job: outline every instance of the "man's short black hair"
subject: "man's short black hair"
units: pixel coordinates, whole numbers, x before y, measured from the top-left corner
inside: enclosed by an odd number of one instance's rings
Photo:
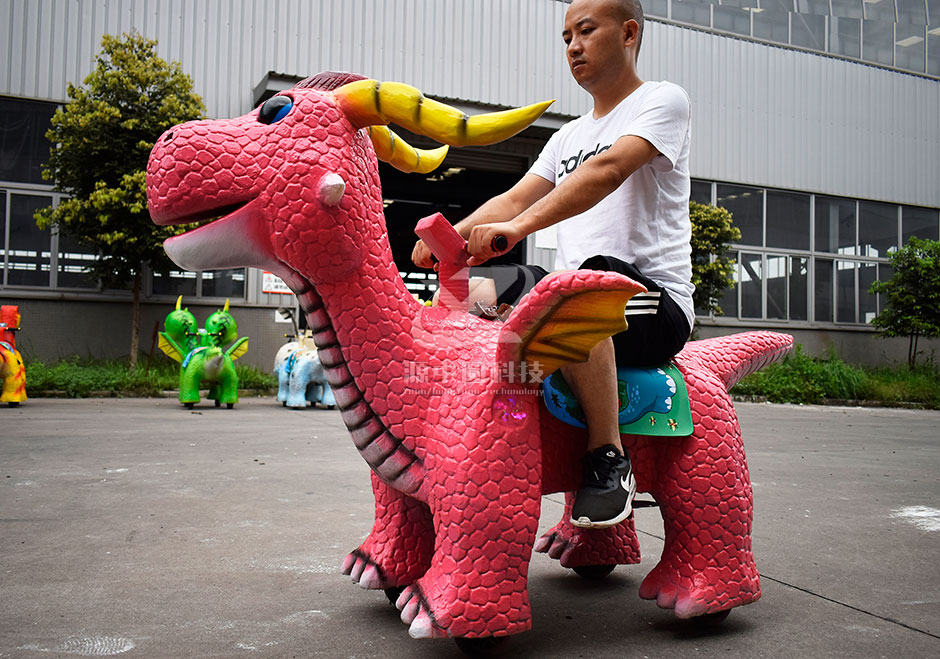
[[[636,55],[638,57],[644,29],[644,12],[640,0],[619,0],[617,3],[623,22],[632,19],[636,21],[639,27],[637,41]]]

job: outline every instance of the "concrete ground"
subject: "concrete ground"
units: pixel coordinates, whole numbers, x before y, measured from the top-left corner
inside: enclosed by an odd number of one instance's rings
[[[16,409],[0,408],[0,657],[86,656],[195,657],[461,657],[453,641],[414,641],[381,592],[361,590],[337,572],[343,557],[369,533],[372,511],[368,469],[350,442],[337,411],[290,411],[265,398],[244,400],[232,411],[203,406],[189,412],[170,399],[31,400]],[[637,597],[637,588],[662,551],[662,525],[656,508],[636,511],[644,560],[640,565],[619,568],[603,582],[587,582],[540,553],[533,556],[530,583],[534,630],[506,641],[504,657],[940,657],[940,412],[738,404],[755,495],[754,549],[762,577],[763,599],[733,612],[720,627],[701,629]],[[543,531],[560,517],[563,499],[558,495],[543,499]]]

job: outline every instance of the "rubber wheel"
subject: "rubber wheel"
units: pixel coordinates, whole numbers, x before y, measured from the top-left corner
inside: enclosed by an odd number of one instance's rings
[[[497,637],[489,636],[490,637],[468,638],[455,638],[454,640],[459,650],[468,656],[473,657],[494,657],[498,655],[508,637],[504,636]]]
[[[405,587],[393,587],[385,588],[384,592],[391,605],[394,607],[400,595],[404,591]]]
[[[190,403],[192,402],[188,403],[184,403],[185,408],[191,410],[194,408],[194,403]]]
[[[221,401],[219,400],[215,400],[215,407],[221,407]]]
[[[592,580],[599,580],[604,578],[612,572],[616,566],[614,565],[585,565],[583,566],[576,566],[572,568],[578,575],[585,579]]]
[[[697,625],[705,627],[711,627],[720,625],[731,614],[731,609],[726,610],[693,617],[689,619]]]
[[[227,403],[227,409],[233,409],[234,407],[234,403]]]
[[[20,403],[18,402],[8,402],[8,406],[11,408],[13,408],[18,407]]]

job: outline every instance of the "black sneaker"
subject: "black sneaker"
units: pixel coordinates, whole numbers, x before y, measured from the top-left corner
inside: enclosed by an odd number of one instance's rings
[[[609,444],[586,454],[583,461],[583,484],[576,496],[570,521],[573,526],[585,528],[600,528],[612,526],[625,520],[632,514],[632,502],[636,493],[636,482],[633,475],[629,458],[621,454],[614,445]]]

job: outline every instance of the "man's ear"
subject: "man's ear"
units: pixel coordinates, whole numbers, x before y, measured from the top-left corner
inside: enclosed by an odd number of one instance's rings
[[[639,33],[639,27],[638,22],[634,19],[629,19],[623,23],[623,32],[624,46],[627,47],[636,46],[637,40]]]

